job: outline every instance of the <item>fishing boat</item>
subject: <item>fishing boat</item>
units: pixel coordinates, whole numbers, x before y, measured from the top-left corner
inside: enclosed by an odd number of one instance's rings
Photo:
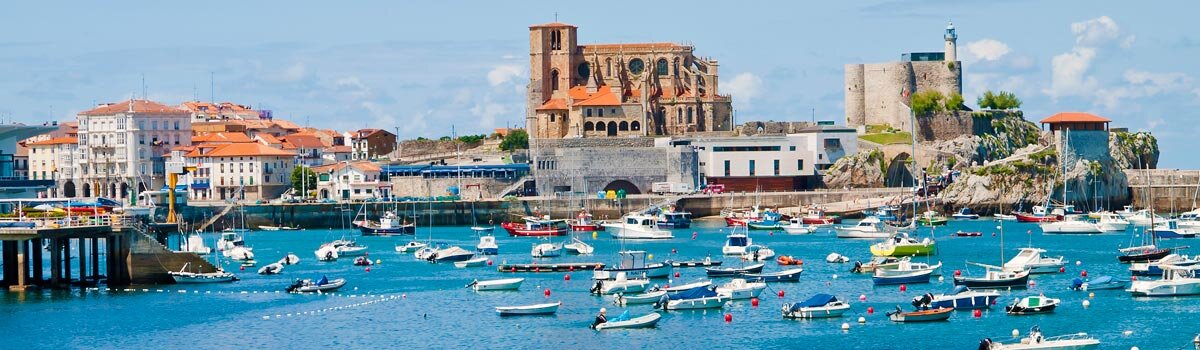
[[[868,217],[861,220],[854,225],[842,225],[835,227],[836,235],[837,238],[865,239],[885,239],[890,237],[894,233],[885,228],[880,220],[873,217]]]
[[[1200,266],[1195,265],[1191,266],[1171,266],[1169,265],[1161,267],[1163,271],[1161,279],[1157,280],[1134,280],[1127,291],[1136,296],[1178,296],[1195,295],[1200,294],[1200,278],[1197,277],[1197,271],[1200,271]]]
[[[691,213],[685,212],[676,212],[673,207],[670,210],[664,211],[658,216],[657,224],[659,228],[672,229],[680,229],[689,228],[691,223]]]
[[[706,275],[710,277],[730,277],[741,276],[750,273],[757,273],[761,272],[765,265],[761,263],[751,265],[737,268],[731,267],[725,267],[721,268],[713,267],[705,268]]]
[[[480,257],[478,258],[474,258],[466,260],[454,262],[455,267],[462,268],[475,267],[479,267],[484,266],[489,259],[485,257]]]
[[[904,323],[915,322],[925,322],[946,321],[952,314],[954,308],[940,308],[908,312],[904,312],[898,305],[895,311],[889,312],[887,314],[890,320],[894,322]]]
[[[704,258],[706,259],[700,260],[676,261],[672,261],[668,260],[667,263],[673,267],[678,268],[703,267],[720,266],[723,262],[719,260],[713,260],[709,257]]]
[[[474,257],[474,253],[472,252],[457,246],[450,246],[452,247],[437,250],[432,256],[426,259],[432,262],[456,262],[469,260]]]
[[[476,247],[478,252],[482,255],[498,255],[498,246],[496,242],[496,238],[491,235],[484,235],[479,237],[479,242]]]
[[[746,233],[737,233],[735,228],[728,236],[722,248],[722,253],[725,255],[742,255],[746,253],[746,248],[752,244],[752,240]]]
[[[490,291],[513,290],[518,290],[525,279],[523,278],[509,278],[505,279],[483,280],[475,280],[466,287],[471,288],[475,291]]]
[[[611,229],[610,234],[613,238],[622,239],[646,240],[653,239],[669,239],[674,238],[671,231],[659,228],[656,223],[656,217],[650,215],[640,214],[628,214],[624,216],[620,222],[603,224],[607,229]]]
[[[598,295],[606,295],[620,293],[624,294],[629,293],[639,293],[645,291],[651,283],[648,278],[629,278],[628,275],[623,273],[617,273],[615,279],[600,280],[596,280],[590,292]]]
[[[765,282],[795,282],[799,281],[799,278],[803,271],[803,268],[793,268],[775,272],[763,273],[746,273],[742,275],[749,279]]]
[[[667,295],[654,305],[655,309],[670,310],[677,310],[700,309],[723,308],[730,300],[728,297],[719,295],[710,287],[698,287],[673,295]]]
[[[885,271],[898,271],[896,270],[876,270],[872,278],[873,282],[875,286],[889,285],[908,284],[928,283],[933,272],[932,268],[917,270],[885,273],[881,273]]]
[[[750,220],[746,222],[746,226],[750,229],[757,230],[778,230],[788,225],[788,222],[782,220],[782,214],[772,211],[764,212],[758,220]]]
[[[971,208],[964,207],[954,214],[952,214],[952,219],[963,220],[974,220],[979,219],[979,215],[972,212]]]
[[[783,266],[797,265],[795,266],[803,265],[803,260],[798,258],[793,257],[788,255],[783,255],[776,258],[777,264]]]
[[[575,220],[569,223],[570,231],[582,232],[604,231],[605,227],[601,224],[593,220],[593,216],[585,209],[577,213]]]
[[[1119,249],[1120,254],[1117,259],[1121,263],[1146,262],[1160,259],[1172,253],[1172,248],[1158,248],[1155,243],[1148,245],[1138,246]]]
[[[878,269],[897,269],[902,258],[890,257],[879,257],[874,257],[866,263],[862,263],[861,261],[856,261],[854,265],[851,269],[851,272],[856,273],[872,273]]]
[[[313,281],[309,279],[298,280],[287,288],[286,291],[290,293],[303,293],[330,292],[335,291],[345,285],[346,280],[341,278],[330,280],[323,275],[319,280]]]
[[[353,225],[358,228],[364,236],[388,236],[401,234],[406,235],[411,235],[415,234],[415,224],[404,221],[394,211],[385,211],[384,215],[376,221],[364,220],[353,221]]]
[[[563,245],[563,248],[567,253],[577,255],[585,255],[592,254],[595,248],[576,237],[572,237],[571,242]]]
[[[609,329],[633,329],[654,328],[662,316],[656,312],[652,312],[642,316],[627,319],[621,318],[617,318],[609,320],[606,322],[596,325],[594,329],[598,331]]]
[[[1200,260],[1172,253],[1167,255],[1162,258],[1149,262],[1136,262],[1130,264],[1129,270],[1133,276],[1158,276],[1162,274],[1162,266],[1188,266],[1200,264]]]
[[[935,211],[925,211],[921,216],[916,219],[916,222],[921,225],[928,226],[943,226],[947,224],[949,219]]]
[[[1058,215],[1052,214],[1043,206],[1034,206],[1032,212],[1027,213],[1021,212],[1014,213],[1018,222],[1041,223],[1060,221],[1062,218]]]
[[[1103,232],[1097,224],[1088,221],[1081,215],[1065,215],[1061,220],[1049,222],[1043,222],[1038,225],[1045,234],[1098,234]]]
[[[531,256],[535,258],[541,258],[558,257],[562,255],[563,246],[561,244],[545,243],[542,243],[534,245],[531,251]]]
[[[178,271],[169,271],[168,273],[174,280],[178,284],[220,283],[238,281],[237,277],[231,273],[225,271],[218,267],[215,271],[209,272],[198,272],[186,271],[190,263],[185,263],[183,267]]]
[[[1079,278],[1075,278],[1072,282],[1070,289],[1077,291],[1100,290],[1113,290],[1124,289],[1126,284],[1124,280],[1118,280],[1110,276],[1099,276],[1085,281]]]
[[[415,241],[411,241],[403,245],[397,245],[395,248],[396,252],[401,253],[409,253],[414,252],[418,250],[427,246],[427,244],[425,243]]]
[[[1010,271],[999,267],[980,264],[975,264],[986,268],[985,275],[980,277],[958,276],[954,276],[954,284],[966,286],[972,288],[1026,288],[1028,283],[1029,271]]]
[[[1040,295],[1036,296],[1030,296],[1014,300],[1014,302],[1005,307],[1005,311],[1010,315],[1024,315],[1050,313],[1061,303],[1061,299],[1050,298]]]
[[[741,259],[749,261],[767,261],[775,256],[774,250],[762,245],[751,245],[746,248],[746,253],[742,254]]]
[[[932,296],[929,305],[934,308],[951,308],[958,310],[987,309],[991,307],[1000,297],[1000,293],[993,290],[974,290],[965,286],[955,285],[950,291]]]
[[[787,225],[782,228],[784,232],[791,235],[795,235],[810,234],[816,232],[818,225],[811,225],[803,223],[802,219],[798,218],[792,218]]]
[[[604,279],[611,279],[622,273],[650,278],[665,278],[670,275],[672,265],[665,263],[652,263],[648,261],[649,254],[644,251],[638,251],[624,250],[618,252],[618,264],[601,269],[593,272],[593,279],[603,280]]]
[[[850,308],[849,304],[829,294],[817,294],[802,302],[791,304],[784,304],[782,310],[782,317],[787,318],[807,319],[814,318],[835,318],[840,317]]]
[[[1101,231],[1108,232],[1125,232],[1131,223],[1124,219],[1120,215],[1109,212],[1098,213],[1097,225]]]
[[[811,225],[828,225],[840,222],[841,221],[839,217],[831,216],[827,216],[823,209],[814,207],[810,207],[807,211],[805,215],[801,217],[803,223]]]
[[[562,236],[567,234],[569,227],[565,220],[554,220],[547,218],[540,218],[528,216],[523,218],[524,223],[502,223],[501,227],[505,229],[511,236],[530,237],[558,236]]]
[[[639,294],[627,295],[619,293],[615,295],[614,300],[615,304],[623,306],[641,304],[651,304],[659,301],[663,296],[667,295],[667,291],[663,290],[655,290]]]
[[[1166,220],[1161,222],[1157,222],[1152,228],[1147,231],[1154,236],[1159,239],[1192,238],[1197,237],[1197,231],[1195,230],[1180,227],[1177,220]]]
[[[270,264],[264,266],[257,271],[258,274],[263,275],[273,275],[281,273],[284,267],[283,264],[277,262]]]
[[[494,308],[500,316],[516,316],[539,315],[550,315],[555,314],[562,303],[557,301],[556,303],[550,303],[516,306],[499,306]]]
[[[739,278],[734,278],[727,283],[717,287],[715,291],[720,295],[727,297],[732,300],[736,300],[749,299],[758,297],[767,286],[766,282],[750,282],[745,279]]]
[[[1004,269],[1012,271],[1019,271],[1028,270],[1030,274],[1058,273],[1065,265],[1065,258],[1061,256],[1057,257],[1048,257],[1041,255],[1047,252],[1043,249],[1029,247],[1020,249],[1019,253],[1003,265]]]
[[[1049,337],[1044,337],[1039,328],[1035,325],[1027,336],[1017,341],[1010,344],[1006,344],[995,342],[989,338],[981,340],[978,349],[981,350],[1084,350],[1095,349],[1099,347],[1100,341],[1086,333],[1080,333]]]
[[[936,249],[936,241],[927,237],[921,240],[911,238],[907,233],[901,232],[896,232],[885,241],[872,245],[870,248],[871,253],[876,256],[891,256],[895,257],[906,256],[924,256],[934,254]]]

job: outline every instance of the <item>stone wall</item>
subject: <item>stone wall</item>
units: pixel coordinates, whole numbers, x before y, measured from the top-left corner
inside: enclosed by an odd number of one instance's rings
[[[752,136],[761,134],[772,135],[790,134],[797,133],[804,129],[816,125],[812,122],[806,121],[753,121],[746,122],[734,129],[734,136]]]
[[[917,136],[918,140],[923,142],[952,140],[964,135],[981,135],[993,132],[991,124],[991,118],[985,117],[979,118],[966,111],[937,112],[929,115],[917,117],[918,131]]]
[[[403,197],[420,197],[449,195],[448,188],[458,185],[461,198],[467,199],[488,198],[498,197],[501,191],[516,182],[519,178],[505,179],[483,178],[434,178],[428,179],[421,177],[390,177],[393,190],[393,195]]]
[[[573,138],[551,139],[531,139],[530,142],[531,149],[564,148],[596,148],[600,147],[604,148],[615,147],[654,147],[654,138],[650,137],[623,137],[621,138]]]
[[[534,175],[539,193],[545,195],[557,192],[571,192],[594,193],[619,180],[627,181],[636,186],[638,193],[648,193],[652,183],[666,181],[690,183],[695,188],[697,181],[697,154],[683,149],[646,147],[597,147],[567,148],[540,148],[533,151]]]
[[[907,104],[909,99],[901,93],[913,93],[929,90],[941,91],[945,96],[954,93],[961,93],[962,82],[961,77],[961,62],[954,62],[953,66],[944,61],[924,61],[922,62],[894,62],[863,64],[850,64],[845,66],[845,79],[844,84],[847,126],[854,127],[864,125],[887,124],[902,130],[912,130]]]
[[[855,126],[866,125],[866,113],[864,103],[864,90],[865,86],[864,75],[864,65],[860,64],[847,64],[845,67],[845,82],[844,86],[845,92],[845,103],[846,124],[850,126]]]

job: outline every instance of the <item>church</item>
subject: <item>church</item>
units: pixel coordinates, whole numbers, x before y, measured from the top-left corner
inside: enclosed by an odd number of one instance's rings
[[[718,93],[718,60],[695,56],[693,46],[669,43],[577,44],[577,26],[556,22],[530,26],[530,82],[528,86],[527,127],[532,138],[582,138],[680,135],[697,132],[732,130],[732,97]]]

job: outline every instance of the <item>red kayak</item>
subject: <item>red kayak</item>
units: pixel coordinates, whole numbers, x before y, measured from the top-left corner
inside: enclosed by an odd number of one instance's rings
[[[1061,217],[1056,215],[1038,215],[1027,213],[1014,213],[1018,222],[1044,223],[1049,222],[1056,222],[1061,220]]]

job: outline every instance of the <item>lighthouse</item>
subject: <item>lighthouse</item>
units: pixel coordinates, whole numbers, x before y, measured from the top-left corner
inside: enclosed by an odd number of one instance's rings
[[[957,62],[957,56],[956,43],[957,37],[954,26],[952,22],[950,22],[945,29],[945,33],[944,37],[945,41],[945,61],[952,62]]]

